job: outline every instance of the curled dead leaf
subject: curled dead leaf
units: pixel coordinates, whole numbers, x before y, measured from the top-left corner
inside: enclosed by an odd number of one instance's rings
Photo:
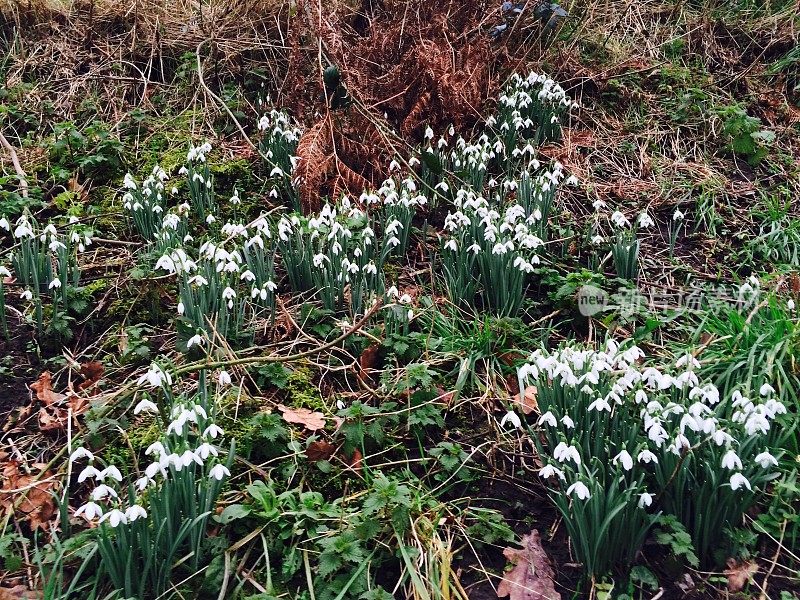
[[[63,394],[57,393],[52,390],[52,377],[50,371],[44,371],[40,376],[38,380],[31,384],[30,387],[36,394],[39,400],[46,405],[49,405],[61,401],[67,397]]]
[[[529,386],[525,388],[524,393],[516,394],[513,398],[514,405],[526,415],[538,410],[537,393],[538,391],[536,386]]]
[[[316,462],[330,459],[336,449],[334,445],[324,440],[320,440],[310,443],[306,450],[306,455],[310,462]]]
[[[349,460],[345,460],[349,467],[356,471],[360,471],[362,467],[362,460],[363,456],[360,450],[356,448],[353,453]]]
[[[326,423],[323,414],[319,412],[314,412],[305,408],[289,408],[281,404],[278,408],[283,414],[283,418],[286,422],[301,425],[310,431],[315,431],[324,428]]]
[[[104,367],[102,363],[98,361],[91,361],[86,363],[82,363],[80,366],[80,374],[85,380],[78,385],[78,390],[83,390],[94,386],[104,374]]]
[[[523,549],[507,547],[503,552],[509,562],[515,565],[510,571],[506,572],[497,589],[498,598],[509,596],[509,600],[561,600],[561,595],[555,590],[554,579],[554,572],[549,558],[541,545],[540,536],[538,530],[533,530],[530,534],[523,536],[521,542]]]
[[[16,502],[21,498],[19,505],[16,509],[18,517],[22,520],[27,520],[32,529],[44,528],[47,523],[57,514],[57,506],[53,488],[55,483],[52,479],[53,475],[52,471],[44,471],[45,464],[36,464],[32,467],[39,469],[39,474],[27,474],[20,469],[21,463],[16,460],[9,460],[2,465],[2,484],[0,498],[0,506],[4,511],[11,510]]]
[[[738,563],[733,559],[728,559],[727,563],[728,569],[724,572],[727,577],[728,581],[727,587],[729,592],[733,593],[740,592],[759,570],[757,563],[749,561]]]

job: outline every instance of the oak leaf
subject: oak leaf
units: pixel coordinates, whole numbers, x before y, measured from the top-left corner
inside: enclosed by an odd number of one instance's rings
[[[524,393],[517,394],[513,396],[513,403],[518,408],[526,415],[527,415],[534,411],[538,410],[537,393],[538,391],[536,386],[527,386],[524,391]]]
[[[740,592],[758,571],[760,567],[754,562],[748,561],[737,564],[735,560],[729,559],[727,562],[728,569],[725,571],[728,581],[727,587],[729,592],[733,593]]]
[[[555,590],[554,579],[554,572],[549,558],[541,545],[539,531],[533,530],[530,534],[523,536],[521,542],[523,549],[507,547],[503,552],[507,559],[515,565],[510,571],[506,572],[497,589],[498,598],[509,596],[509,600],[561,600],[561,595]]]
[[[40,376],[38,380],[31,384],[30,387],[36,394],[38,399],[46,405],[49,405],[67,398],[64,394],[57,393],[52,390],[52,377],[50,371],[44,371]]]
[[[277,407],[283,414],[283,418],[286,422],[290,423],[303,425],[308,431],[315,431],[324,428],[326,423],[323,414],[319,412],[314,412],[306,408],[289,408],[281,404]]]

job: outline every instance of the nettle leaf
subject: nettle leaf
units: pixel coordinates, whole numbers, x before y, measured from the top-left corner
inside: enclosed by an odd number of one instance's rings
[[[340,569],[348,563],[358,564],[366,558],[366,553],[362,547],[360,542],[352,530],[348,530],[339,535],[321,539],[318,544],[324,549],[319,556],[319,572],[321,576],[325,577]]]

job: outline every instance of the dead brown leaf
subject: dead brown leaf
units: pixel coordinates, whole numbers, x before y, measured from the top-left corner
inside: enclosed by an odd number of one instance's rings
[[[527,415],[534,411],[538,410],[537,393],[537,386],[529,386],[525,388],[524,394],[517,394],[513,396],[513,404],[517,407],[526,415]]]
[[[306,457],[312,462],[316,462],[330,459],[336,449],[334,445],[324,440],[320,440],[311,443],[306,450]]]
[[[85,363],[80,364],[80,374],[85,380],[79,384],[78,389],[81,390],[87,389],[95,385],[104,374],[104,365],[98,361],[92,361]]]
[[[355,448],[350,459],[345,461],[352,469],[356,471],[360,471],[362,467],[362,460],[363,456],[359,449]]]
[[[361,377],[363,378],[369,376],[369,371],[380,367],[380,353],[381,347],[377,344],[372,344],[363,351],[359,359],[359,362],[361,370]]]
[[[2,465],[2,486],[0,490],[6,493],[0,494],[0,505],[5,510],[11,510],[18,499],[23,498],[16,510],[22,519],[29,522],[31,529],[43,528],[57,513],[56,499],[52,492],[55,484],[52,479],[53,473],[49,471],[43,471],[46,465],[37,463],[32,466],[40,471],[37,475],[24,473],[20,468],[21,464],[18,460],[9,460]]]
[[[308,431],[315,431],[324,428],[326,423],[323,414],[319,412],[314,412],[305,408],[289,408],[281,404],[277,408],[283,413],[283,417],[286,422],[303,425]]]
[[[727,563],[728,569],[724,572],[728,579],[728,592],[735,593],[741,591],[745,586],[759,570],[757,563],[750,561],[743,562],[738,564],[734,559],[728,559]]]
[[[67,425],[66,420],[67,415],[66,411],[60,410],[55,407],[41,407],[38,416],[38,421],[40,430],[44,431],[65,430]]]
[[[6,588],[4,587],[0,588],[0,600],[32,600],[44,597],[43,596],[42,592],[37,590],[31,591],[24,585],[18,585],[12,588]]]
[[[554,573],[550,560],[541,545],[539,532],[535,529],[529,534],[522,537],[522,550],[508,547],[503,551],[508,561],[515,565],[511,571],[506,572],[497,589],[497,598],[509,596],[509,600],[561,600],[561,596],[554,588]]]
[[[49,405],[67,398],[64,394],[57,393],[52,390],[52,377],[50,371],[44,371],[36,382],[30,384],[30,388],[37,394],[37,398],[46,405]]]

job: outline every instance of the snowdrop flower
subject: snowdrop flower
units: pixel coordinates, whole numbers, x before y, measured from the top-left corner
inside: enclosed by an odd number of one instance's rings
[[[134,415],[138,414],[142,412],[147,412],[158,413],[158,409],[155,403],[147,399],[142,399],[134,408]]]
[[[220,481],[226,476],[230,476],[230,472],[227,467],[218,462],[209,472],[209,477],[214,479]]]
[[[91,521],[98,517],[102,516],[103,514],[102,508],[97,504],[93,502],[88,502],[77,509],[75,513],[76,516],[80,516],[82,515],[87,519]]]
[[[557,427],[557,422],[555,416],[549,410],[547,412],[541,415],[537,421],[537,425],[547,424],[552,427]]]
[[[215,440],[218,436],[224,436],[224,431],[219,427],[215,424],[212,423],[203,431],[202,436],[205,437],[210,437]]]
[[[611,220],[616,226],[621,227],[625,227],[631,224],[629,222],[625,215],[619,211],[615,211],[611,216]]]
[[[104,484],[101,484],[92,491],[91,496],[92,500],[97,501],[108,496],[115,498],[118,498],[117,492],[112,488]]]
[[[444,248],[452,251],[455,252],[457,251],[457,244],[455,240],[451,239],[445,243]]]
[[[655,224],[652,218],[645,212],[642,212],[638,218],[638,222],[639,226],[643,228],[647,228],[651,227]]]
[[[168,454],[164,446],[160,441],[156,441],[148,446],[145,451],[145,455],[158,454],[158,456]]]
[[[598,398],[590,404],[587,409],[591,411],[595,410],[599,412],[606,411],[611,412],[611,406],[606,398]]]
[[[637,458],[638,462],[643,463],[648,463],[652,462],[656,464],[658,463],[658,459],[653,453],[648,450],[643,450],[645,451],[640,452]]]
[[[726,468],[732,470],[738,469],[742,469],[742,463],[740,459],[733,450],[728,450],[722,459],[722,468]]]
[[[146,510],[142,506],[135,504],[126,509],[125,516],[128,522],[132,522],[140,518],[146,518],[147,514]]]
[[[227,371],[223,370],[218,373],[218,381],[221,386],[231,385],[232,381],[230,374]]]
[[[677,207],[673,215],[673,221],[682,221],[685,217],[684,213],[680,211]]]
[[[105,514],[100,518],[100,522],[108,520],[108,521],[112,528],[114,528],[121,524],[126,524],[128,520],[125,513],[118,509],[112,509],[111,511]]]
[[[187,342],[187,349],[192,347],[194,345],[198,345],[202,346],[204,342],[204,338],[200,335],[196,334],[190,338]]]
[[[521,429],[522,425],[520,417],[516,413],[512,411],[508,411],[503,417],[500,422],[500,428],[505,427],[505,425],[508,421],[515,429]]]
[[[579,481],[571,485],[567,490],[566,495],[571,496],[575,495],[581,500],[588,500],[591,496],[590,492],[587,486],[583,483]]]
[[[23,299],[30,301],[31,300],[33,295],[31,291],[32,290],[26,289],[21,293],[20,298]]]
[[[748,490],[752,490],[750,482],[741,473],[737,472],[732,475],[730,479],[730,486],[733,491],[737,490],[744,485]]]
[[[195,450],[194,454],[203,460],[207,460],[210,455],[218,456],[218,452],[215,446],[206,442],[204,442]]]
[[[551,465],[545,465],[539,472],[539,476],[544,479],[548,479],[554,476],[554,475],[558,477],[563,480],[565,479],[564,472]]]
[[[776,458],[771,454],[767,450],[758,454],[754,459],[755,462],[765,469],[771,466],[777,466],[778,462]]]
[[[137,380],[137,385],[141,386],[147,382],[151,388],[157,388],[162,386],[163,384],[172,385],[172,377],[157,364],[153,363],[148,371]]]
[[[622,451],[615,456],[612,460],[613,464],[621,464],[624,470],[627,471],[631,470],[633,467],[633,459],[627,451],[623,449]]]
[[[775,393],[775,389],[768,383],[764,383],[760,388],[760,395],[763,396],[767,396],[770,394]]]
[[[182,453],[178,459],[183,467],[189,467],[193,461],[194,462],[202,467],[203,463],[200,457],[196,456],[195,453],[188,449]]]
[[[87,458],[90,462],[94,460],[94,455],[88,450],[82,447],[78,447],[70,456],[70,462],[74,462],[83,458]]]
[[[10,223],[6,218],[5,216],[1,218],[0,219],[0,228],[7,230],[5,231],[10,231]]]
[[[574,428],[574,422],[568,415],[564,415],[564,417],[560,420],[567,429],[571,429]]]
[[[100,473],[97,469],[90,465],[82,470],[78,477],[78,482],[80,483],[84,482],[87,478],[99,478]]]
[[[647,492],[641,494],[639,498],[638,505],[641,508],[643,508],[651,506],[653,501],[653,496]]]
[[[123,479],[122,475],[117,467],[112,464],[101,471],[97,474],[97,478],[101,481],[105,480],[106,477],[109,477],[116,480],[116,481],[121,482]]]
[[[573,446],[567,446],[564,442],[560,442],[553,451],[553,457],[561,463],[571,460],[577,465],[581,465],[581,459],[578,450]]]
[[[183,315],[185,312],[185,306],[183,302],[182,301],[178,303],[177,307],[177,311],[179,315]]]

